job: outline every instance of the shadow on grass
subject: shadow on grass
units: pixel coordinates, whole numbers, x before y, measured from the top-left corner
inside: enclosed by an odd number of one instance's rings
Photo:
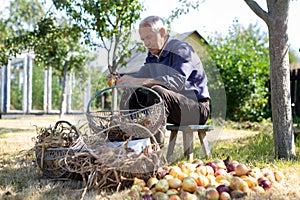
[[[82,181],[74,180],[68,180],[60,181],[43,178],[40,171],[38,167],[35,163],[32,157],[22,160],[18,160],[11,161],[8,157],[3,163],[5,164],[1,166],[0,171],[0,199],[11,199],[15,200],[32,199],[33,196],[37,200],[72,199],[80,199],[83,191],[82,188],[84,188]]]

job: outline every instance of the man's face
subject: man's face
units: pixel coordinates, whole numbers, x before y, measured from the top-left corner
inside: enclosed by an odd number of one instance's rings
[[[166,39],[165,38],[165,31],[164,29],[160,29],[160,30],[156,32],[152,30],[152,28],[148,26],[141,26],[139,30],[140,37],[146,47],[151,53],[158,56],[163,47]]]

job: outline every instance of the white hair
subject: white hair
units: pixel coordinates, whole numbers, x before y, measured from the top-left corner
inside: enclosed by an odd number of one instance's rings
[[[167,32],[167,26],[165,22],[161,17],[157,16],[149,16],[145,18],[139,23],[139,27],[145,26],[149,26],[153,28],[151,29],[156,32],[160,30],[162,28],[164,28]]]

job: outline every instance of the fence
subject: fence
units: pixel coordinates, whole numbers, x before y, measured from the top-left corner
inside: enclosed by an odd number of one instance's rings
[[[297,115],[295,116],[300,117],[300,69],[298,68],[299,69],[295,69],[291,70],[290,80],[291,84],[291,95],[292,111],[293,115]]]

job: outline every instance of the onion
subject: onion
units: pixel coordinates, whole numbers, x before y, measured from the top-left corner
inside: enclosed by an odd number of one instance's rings
[[[214,188],[207,188],[206,193],[206,199],[209,200],[218,200],[219,198],[219,192]]]
[[[191,193],[185,191],[181,191],[180,195],[181,199],[188,200],[198,200],[197,196],[195,194],[191,194]]]
[[[206,172],[207,172],[206,176],[210,175],[214,175],[215,171],[214,171],[213,167],[212,167],[209,165],[204,166],[206,167]]]
[[[216,176],[216,177],[220,175],[223,176],[225,176],[227,173],[228,172],[224,169],[219,169],[215,172],[214,176]]]
[[[160,179],[164,178],[164,175],[165,177],[168,173],[169,175],[169,170],[167,168],[161,167],[157,170],[157,178]]]
[[[134,180],[133,185],[138,185],[142,187],[146,186],[146,184],[144,180],[142,179],[136,178],[135,176]]]
[[[152,188],[157,184],[158,180],[156,177],[150,177],[147,182],[147,186],[151,189]]]
[[[249,172],[249,168],[244,164],[238,164],[235,169],[236,175],[239,176],[245,175]]]
[[[196,165],[196,167],[198,167],[205,164],[204,163],[202,160],[196,159],[198,160],[194,160],[192,163]]]
[[[268,178],[264,177],[262,177],[258,179],[259,186],[264,187],[262,188],[267,189],[271,187],[271,183]]]
[[[230,196],[234,199],[242,198],[242,197],[246,196],[246,193],[245,193],[240,190],[233,190],[230,194]]]
[[[228,167],[228,166],[230,162],[230,156],[226,156],[228,157],[224,160],[223,161],[226,167]]]
[[[220,185],[216,188],[219,193],[224,192],[228,192],[226,193],[230,192],[230,188],[227,186],[223,184],[221,185]]]
[[[219,159],[216,159],[214,162],[217,167],[217,169],[226,169],[226,166],[223,160]]]
[[[130,190],[127,195],[130,199],[140,199],[140,195],[138,191],[136,190]]]
[[[209,183],[209,179],[207,178],[208,177],[201,174],[200,173],[196,181],[198,186],[200,186],[207,187]]]
[[[191,193],[195,191],[197,187],[197,183],[196,182],[193,178],[188,176],[189,177],[185,177],[183,180],[182,185],[182,189],[186,191]]]
[[[207,171],[206,166],[202,165],[198,166],[197,165],[195,172],[200,173],[205,176],[207,175]]]
[[[169,195],[169,200],[181,200],[179,196],[175,194],[171,194],[173,195]]]
[[[198,186],[193,194],[195,194],[196,195],[198,199],[205,199],[206,190],[205,187],[201,186]]]
[[[170,179],[174,178],[172,175],[168,174],[166,175],[165,175],[163,179],[169,180]]]
[[[152,191],[151,190],[147,190],[147,192],[146,190],[142,196],[142,200],[154,200],[152,193]]]
[[[227,192],[221,192],[219,196],[219,199],[222,200],[230,200],[231,198],[230,194]]]
[[[275,180],[278,182],[282,182],[284,178],[284,174],[282,172],[278,171],[274,171]]]
[[[235,171],[236,166],[239,164],[237,161],[233,161],[229,163],[227,167],[227,170],[228,172]]]
[[[175,177],[179,174],[183,172],[182,171],[180,167],[176,166],[172,166],[171,168],[170,166],[169,174]]]
[[[210,162],[206,163],[207,166],[211,166],[213,168],[214,172],[216,171],[218,167],[217,166],[214,162]]]
[[[161,192],[167,192],[167,191],[169,188],[168,181],[164,179],[161,179],[160,181],[159,179],[155,186],[156,191]]]
[[[176,189],[180,187],[181,187],[182,183],[183,182],[179,179],[175,177],[176,178],[170,179],[168,180],[169,188],[173,188]]]
[[[153,196],[155,200],[157,199],[158,200],[169,200],[169,197],[166,193],[162,192],[156,192]]]

